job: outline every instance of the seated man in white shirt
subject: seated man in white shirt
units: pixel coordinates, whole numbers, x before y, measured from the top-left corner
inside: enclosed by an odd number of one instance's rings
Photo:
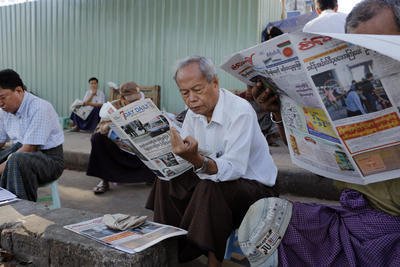
[[[100,120],[99,113],[102,106],[105,101],[105,96],[103,92],[98,89],[98,78],[93,77],[88,80],[90,88],[87,90],[83,99],[83,107],[92,107],[90,112],[86,119],[82,118],[73,112],[71,113],[70,118],[73,122],[74,126],[71,130],[73,132],[78,132],[82,130],[91,132],[95,130],[96,127]]]
[[[259,127],[255,111],[248,102],[225,89],[219,88],[219,83],[213,63],[207,58],[194,56],[180,62],[174,77],[184,101],[189,108],[183,124],[182,138],[175,129],[171,128],[171,141],[174,153],[180,156],[193,164],[195,172],[191,170],[180,176],[168,181],[157,179],[150,194],[146,207],[154,211],[154,221],[173,225],[188,230],[187,237],[180,243],[179,258],[181,262],[192,260],[203,254],[209,257],[208,266],[220,266],[223,259],[226,241],[231,232],[238,227],[249,206],[260,198],[277,195],[274,187],[277,173],[277,169],[269,152],[268,144]]]
[[[5,69],[0,71],[0,186],[10,191],[22,199],[33,201],[37,201],[37,190],[38,186],[52,182],[61,176],[64,168],[63,145],[64,139],[64,135],[58,120],[58,116],[52,105],[48,102],[28,92],[18,73],[10,69]],[[4,146],[8,142],[12,144],[8,147]]]
[[[338,5],[337,0],[315,0],[316,10],[319,16],[310,21],[304,26],[303,31],[306,32],[311,32],[332,33],[345,33],[345,25],[347,14],[338,12]]]

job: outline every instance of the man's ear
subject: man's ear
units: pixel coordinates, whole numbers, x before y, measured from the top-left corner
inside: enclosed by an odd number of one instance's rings
[[[332,10],[335,12],[339,11],[338,10],[338,6],[337,6]]]
[[[215,76],[212,81],[212,84],[218,88],[219,88],[219,80],[217,76]]]
[[[19,93],[24,92],[24,91],[23,87],[19,86],[17,86],[14,91],[18,92]]]
[[[322,12],[321,9],[317,7],[316,10],[316,12],[319,16]]]

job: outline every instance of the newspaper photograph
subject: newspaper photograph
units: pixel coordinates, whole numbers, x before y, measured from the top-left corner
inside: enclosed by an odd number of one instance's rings
[[[182,229],[171,226],[148,221],[147,221],[141,226],[123,231],[108,228],[103,221],[103,217],[99,217],[94,219],[74,224],[64,226],[64,228],[97,241],[108,246],[131,254],[142,251],[151,246],[171,237],[187,234],[187,231]]]
[[[150,99],[144,99],[132,103],[110,113],[109,116],[116,128],[114,132],[118,135],[121,149],[137,155],[144,163],[148,167],[161,179],[165,180],[169,180],[183,173],[193,167],[192,164],[183,159],[172,152],[172,148],[170,140],[170,126],[176,127],[176,124],[169,120],[167,115],[162,113]]]
[[[253,85],[259,81],[280,95],[282,115],[292,161],[297,165],[320,175],[334,179],[361,184],[365,184],[400,177],[400,149],[399,112],[400,100],[399,79],[400,62],[386,53],[382,54],[374,50],[358,45],[366,42],[373,43],[369,35],[363,43],[361,35],[335,34],[335,37],[296,32],[285,34],[235,54],[222,65],[223,69],[248,85]],[[388,39],[377,37],[381,45]],[[398,48],[400,48],[400,39],[396,39]],[[393,38],[389,44],[393,47]],[[370,45],[373,49],[378,46]],[[352,43],[353,38],[356,44]]]

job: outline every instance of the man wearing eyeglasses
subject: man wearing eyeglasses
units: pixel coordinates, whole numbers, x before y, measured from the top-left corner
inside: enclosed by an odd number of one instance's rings
[[[64,168],[63,149],[64,135],[58,120],[58,116],[52,105],[48,102],[35,96],[27,91],[18,73],[10,69],[0,70],[0,176],[0,186],[12,192],[22,199],[33,201],[37,201],[37,189],[39,185],[49,183],[61,176]],[[6,142],[12,143],[9,147],[5,147]]]

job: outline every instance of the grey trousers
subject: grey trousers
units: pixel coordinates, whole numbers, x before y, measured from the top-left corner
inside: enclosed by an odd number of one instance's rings
[[[2,150],[0,150],[0,163],[7,161],[4,171],[1,176],[0,181],[0,186],[15,194],[19,198],[33,201],[37,201],[37,190],[38,186],[52,182],[61,176],[64,168],[63,149],[62,145],[46,150],[42,150],[35,152],[15,152],[22,146],[19,142],[10,147]]]

